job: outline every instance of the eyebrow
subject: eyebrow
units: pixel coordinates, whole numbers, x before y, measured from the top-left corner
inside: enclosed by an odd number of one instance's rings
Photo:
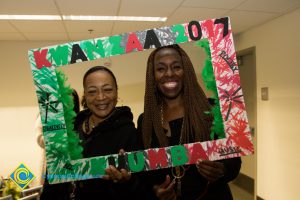
[[[111,84],[107,84],[109,83],[103,85],[100,87],[104,87],[109,86],[113,87],[113,85]],[[88,87],[86,88],[96,88],[98,87],[93,85]]]
[[[86,89],[97,89],[96,86],[88,86],[90,87],[86,87]]]
[[[170,64],[178,64],[176,63],[182,64],[182,62],[176,60]],[[164,65],[166,65],[162,62],[159,62],[154,65],[160,65],[158,64]]]

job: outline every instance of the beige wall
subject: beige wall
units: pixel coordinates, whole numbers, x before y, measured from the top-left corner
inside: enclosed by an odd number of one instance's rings
[[[246,32],[235,38],[236,49],[240,50],[255,46],[256,50],[257,84],[257,169],[257,194],[261,197],[268,200],[295,199],[300,199],[299,186],[300,173],[299,169],[300,163],[300,159],[299,155],[300,149],[300,129],[296,127],[300,121],[300,63],[299,59],[300,49],[300,25],[299,21],[300,17],[300,9],[297,10]],[[261,87],[269,87],[269,101],[261,101]]]
[[[32,42],[4,41],[0,41],[0,53],[1,65],[0,70],[1,74],[0,83],[0,92],[1,90],[0,99],[1,97],[0,105],[1,107],[28,106],[35,106],[37,102],[37,98],[33,95],[35,90],[34,89],[30,67],[29,62],[27,58],[27,53],[29,49],[44,46],[52,44],[48,42]]]
[[[34,184],[38,184],[38,180],[40,177],[42,166],[42,149],[37,145],[36,138],[37,135],[34,129],[34,126],[38,111],[38,107],[0,107],[0,118],[1,122],[0,135],[0,173],[3,177],[7,177],[22,163],[26,165],[33,173],[34,175],[38,177],[34,182]]]
[[[32,183],[37,185],[41,172],[42,152],[41,148],[37,145],[36,138],[36,133],[34,127],[38,112],[37,101],[33,84],[29,63],[27,57],[27,53],[28,49],[52,44],[49,42],[34,42],[2,41],[0,43],[0,57],[1,63],[0,72],[1,76],[0,81],[0,120],[1,124],[0,129],[0,176],[7,177],[20,163],[24,163],[38,178]]]
[[[239,56],[242,56],[242,63],[239,67],[239,74],[241,79],[241,83],[245,104],[246,106],[247,116],[249,123],[250,128],[255,130],[253,135],[252,133],[252,140],[255,147],[256,139],[256,94],[256,90],[255,86],[256,81],[255,64],[255,55],[251,54],[250,55],[251,51],[254,51],[253,53],[255,53],[254,49],[250,50],[246,50],[248,51],[244,53],[242,52],[238,52]],[[251,155],[242,157],[242,165],[240,173],[242,173],[254,179],[256,178],[256,154]]]

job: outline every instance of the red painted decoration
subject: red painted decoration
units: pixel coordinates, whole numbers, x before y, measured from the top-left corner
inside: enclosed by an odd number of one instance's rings
[[[194,164],[199,159],[204,160],[208,160],[208,157],[201,144],[199,143],[195,143],[191,146],[185,145],[185,146],[189,153],[189,159],[188,163],[190,164]]]
[[[159,148],[157,151],[153,149],[149,149],[148,152],[148,157],[150,169],[156,169],[158,168],[157,165],[160,165],[162,169],[168,166],[168,162],[167,158],[166,149],[162,148]]]
[[[34,51],[34,55],[36,66],[39,70],[40,69],[43,67],[50,67],[53,65],[47,60],[46,56],[47,56],[48,49],[44,49],[41,51]]]
[[[143,49],[143,48],[137,37],[135,33],[130,33],[128,36],[128,41],[126,45],[126,53],[128,53],[132,51],[133,49],[137,49],[138,51],[142,51]]]

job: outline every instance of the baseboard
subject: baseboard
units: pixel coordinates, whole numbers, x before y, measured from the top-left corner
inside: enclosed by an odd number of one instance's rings
[[[234,184],[250,193],[250,194],[254,194],[254,179],[244,174],[240,173],[237,178],[233,181],[233,185]],[[257,199],[262,200],[259,196]]]
[[[254,194],[254,179],[244,174],[240,173],[236,179],[231,183],[234,184],[239,187],[251,194]],[[258,196],[256,196],[256,200],[264,200],[264,199]]]
[[[258,196],[257,195],[257,200],[264,200],[264,199]]]

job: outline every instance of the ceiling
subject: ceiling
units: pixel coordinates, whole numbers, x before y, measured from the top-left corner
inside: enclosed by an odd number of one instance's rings
[[[159,27],[188,22],[192,20],[200,20],[230,16],[233,33],[237,34],[264,23],[300,7],[300,0],[162,0],[78,0],[0,0],[0,15],[76,15],[139,16],[168,17],[167,22],[135,22],[113,21],[41,21],[19,20],[0,20],[0,40],[5,41],[11,40],[18,41],[75,41],[101,37],[123,33]],[[94,31],[89,32],[90,28]]]

